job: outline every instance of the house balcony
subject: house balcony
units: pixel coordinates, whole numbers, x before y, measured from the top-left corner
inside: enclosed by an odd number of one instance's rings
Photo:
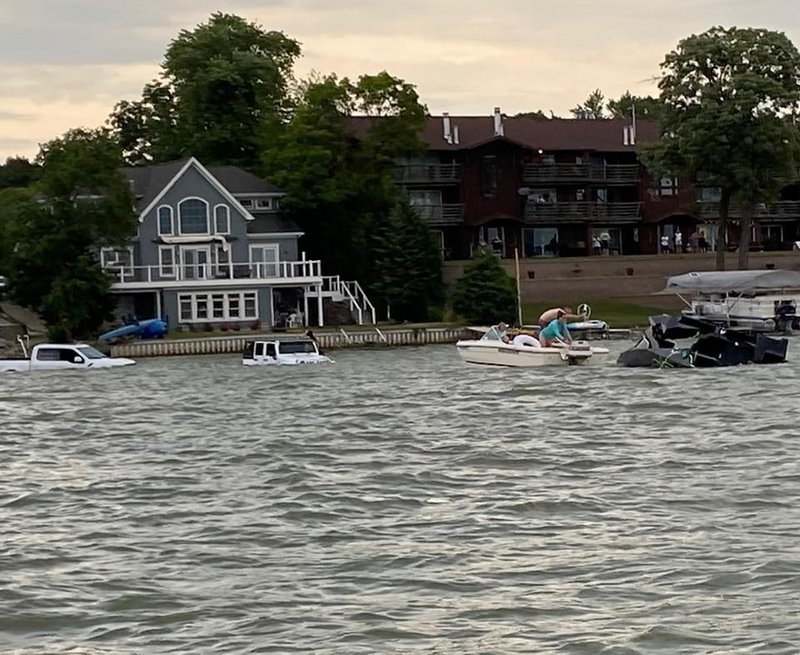
[[[393,172],[395,183],[405,185],[441,186],[460,184],[462,173],[462,166],[458,164],[433,164],[429,165],[419,164],[396,166]]]
[[[463,223],[464,205],[452,203],[450,204],[413,204],[412,206],[422,218],[426,220],[433,226],[439,226],[458,225]]]
[[[760,204],[755,207],[753,214],[753,218],[771,220],[800,220],[800,201],[778,201],[770,203]],[[697,208],[699,216],[704,219],[717,219],[719,215],[720,202],[697,201]],[[737,204],[732,204],[729,209],[729,218],[736,219],[741,218],[742,214],[741,206]]]
[[[596,223],[601,224],[624,223],[632,223],[638,221],[641,216],[641,202],[615,202],[609,203],[577,202],[539,203],[528,201],[525,208],[525,223],[542,223],[546,222],[561,223]]]
[[[591,184],[608,186],[621,185],[637,185],[640,178],[640,168],[638,164],[620,165],[553,163],[555,164],[526,164],[523,169],[523,181],[527,184]]]
[[[316,260],[265,262],[253,263],[249,262],[216,264],[183,264],[152,266],[109,266],[105,269],[113,278],[111,290],[115,292],[153,290],[172,288],[188,289],[195,288],[233,288],[267,286],[297,286],[322,284],[321,261]]]

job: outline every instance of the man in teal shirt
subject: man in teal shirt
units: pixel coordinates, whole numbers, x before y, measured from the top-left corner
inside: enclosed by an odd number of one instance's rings
[[[560,340],[567,343],[573,343],[567,327],[567,316],[565,312],[559,311],[556,318],[552,320],[543,328],[539,331],[539,340],[543,347],[547,347]]]

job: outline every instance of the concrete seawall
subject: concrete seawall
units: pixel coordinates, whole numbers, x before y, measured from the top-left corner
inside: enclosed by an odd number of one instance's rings
[[[462,327],[450,328],[416,328],[381,330],[377,329],[352,331],[324,332],[316,334],[320,347],[325,350],[355,347],[395,346],[412,346],[454,343],[463,338],[468,338],[469,329]],[[245,333],[232,336],[184,339],[172,339],[136,342],[111,346],[111,356],[118,357],[142,358],[146,357],[242,353],[246,341],[257,339],[271,340],[301,335],[283,334]]]

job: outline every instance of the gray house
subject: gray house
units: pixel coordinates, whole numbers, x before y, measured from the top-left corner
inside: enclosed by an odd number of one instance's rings
[[[324,299],[347,304],[356,323],[375,323],[374,309],[357,282],[344,282],[336,276],[322,276],[322,262],[307,259],[297,246],[303,232],[279,211],[282,192],[272,184],[235,166],[206,167],[193,158],[158,165],[121,169],[135,194],[138,217],[138,230],[127,249],[103,248],[100,262],[115,278],[111,291],[118,296],[118,316],[133,314],[141,319],[162,317],[173,327],[201,328],[207,326],[260,324],[266,328],[286,319],[290,325],[324,325]]]

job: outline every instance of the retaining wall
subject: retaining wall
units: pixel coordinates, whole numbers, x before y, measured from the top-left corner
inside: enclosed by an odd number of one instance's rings
[[[375,329],[354,331],[322,332],[316,335],[320,347],[324,350],[353,347],[384,346],[407,346],[454,343],[463,338],[467,338],[469,333],[466,328],[455,327],[453,328],[415,328],[384,330]],[[137,358],[157,356],[167,356],[242,353],[246,341],[259,339],[272,340],[294,336],[282,332],[281,334],[244,334],[233,336],[200,338],[194,339],[171,339],[135,342],[111,346],[111,356]]]

